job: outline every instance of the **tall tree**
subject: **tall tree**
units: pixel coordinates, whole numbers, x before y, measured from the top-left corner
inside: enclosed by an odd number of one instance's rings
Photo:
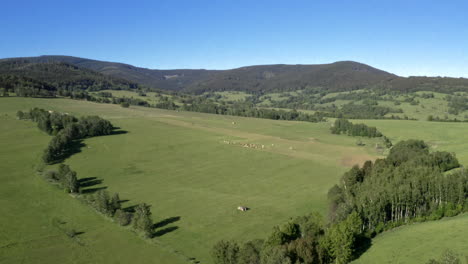
[[[153,232],[153,223],[151,217],[151,215],[150,206],[144,203],[138,205],[135,209],[135,211],[133,221],[133,228],[138,231],[143,233],[145,237],[149,238],[152,236]]]

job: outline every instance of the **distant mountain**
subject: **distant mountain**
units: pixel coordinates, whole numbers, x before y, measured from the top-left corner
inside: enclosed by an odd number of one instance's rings
[[[329,91],[335,91],[354,90],[364,88],[393,78],[397,78],[397,76],[371,67],[367,65],[350,61],[342,61],[329,64],[311,65],[272,65],[252,66],[229,70],[221,71],[195,83],[186,88],[190,91],[196,92],[228,90],[249,91],[285,91],[298,90],[310,87],[321,87]]]
[[[60,88],[68,90],[92,90],[115,89],[137,89],[139,84],[120,78],[103,74],[89,69],[79,67],[69,63],[54,61],[56,62],[34,62],[24,59],[6,59],[0,61],[0,86],[4,86],[11,89],[19,85],[34,88],[49,90],[56,90]]]
[[[361,63],[350,61],[344,61],[328,64],[306,65],[269,65],[251,66],[228,70],[179,69],[171,70],[161,70],[141,68],[126,64],[94,60],[68,56],[41,56],[35,57],[3,59],[0,63],[6,61],[27,61],[31,63],[64,63],[81,68],[85,68],[107,76],[123,79],[150,87],[165,90],[180,91],[192,93],[202,93],[206,91],[222,91],[229,90],[253,92],[291,91],[308,88],[318,88],[328,92],[333,92],[372,88],[402,91],[412,91],[425,90],[446,92],[461,91],[468,91],[468,79],[461,78],[415,77],[404,78],[372,67]]]
[[[154,70],[132,66],[127,64],[94,60],[69,56],[40,56],[38,57],[31,57],[4,59],[5,60],[26,60],[35,63],[40,63],[61,62],[71,64],[79,67],[88,69],[107,75],[128,80],[134,82],[145,85],[152,88],[167,90],[181,90],[195,82],[206,78],[212,73],[217,71],[181,69],[183,70]]]

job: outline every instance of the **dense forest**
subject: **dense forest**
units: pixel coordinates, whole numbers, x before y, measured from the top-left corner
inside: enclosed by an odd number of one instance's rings
[[[252,94],[274,92],[294,91],[308,89],[317,89],[327,93],[358,90],[362,89],[406,93],[420,91],[435,91],[450,94],[461,91],[468,91],[468,79],[462,78],[427,77],[401,77],[372,67],[358,62],[344,61],[326,64],[306,65],[286,65],[282,64],[250,66],[227,70],[154,70],[142,68],[120,63],[93,60],[67,56],[43,56],[39,57],[19,58],[6,59],[1,61],[27,60],[37,63],[61,62],[84,68],[117,78],[125,78],[132,82],[141,84],[154,89],[162,89],[168,91],[181,91],[193,94],[200,94],[211,91],[244,91]]]
[[[125,89],[136,89],[140,86],[135,83],[119,78],[109,76],[84,68],[80,68],[70,64],[58,62],[40,63],[33,63],[27,60],[0,60],[0,87],[15,93],[19,96],[32,97],[46,97],[55,96],[57,91],[61,90],[70,92],[83,90],[92,91],[108,89],[114,89],[118,90]]]
[[[329,212],[327,220],[316,214],[296,218],[274,228],[271,234],[264,240],[254,240],[240,244],[235,241],[222,240],[215,244],[212,250],[213,259],[216,264],[233,263],[245,264],[302,263],[347,263],[359,256],[370,244],[370,239],[382,231],[416,221],[434,220],[468,211],[468,173],[464,169],[452,170],[460,166],[454,154],[445,152],[430,152],[427,144],[419,140],[400,141],[392,148],[388,157],[374,162],[368,161],[361,167],[356,166],[344,174],[339,184],[329,189]],[[436,259],[432,263],[438,263]]]

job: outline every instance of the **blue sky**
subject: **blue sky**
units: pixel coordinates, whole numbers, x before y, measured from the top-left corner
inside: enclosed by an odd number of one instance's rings
[[[90,1],[84,0],[66,1],[26,1],[3,1],[1,6],[0,35],[0,58],[9,57],[47,55],[68,55],[127,63],[142,67],[163,69],[189,68],[225,69],[249,65],[282,63],[291,64],[308,64],[327,63],[342,60],[354,60],[404,76],[414,75],[468,77],[468,1],[365,1],[351,0],[336,1],[254,0],[184,1],[172,0],[134,1]]]

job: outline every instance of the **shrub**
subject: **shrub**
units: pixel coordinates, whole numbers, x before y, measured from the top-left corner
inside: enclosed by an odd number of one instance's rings
[[[122,226],[126,226],[130,224],[131,223],[132,215],[133,214],[123,211],[125,210],[117,209],[114,215],[114,219],[118,224]]]

